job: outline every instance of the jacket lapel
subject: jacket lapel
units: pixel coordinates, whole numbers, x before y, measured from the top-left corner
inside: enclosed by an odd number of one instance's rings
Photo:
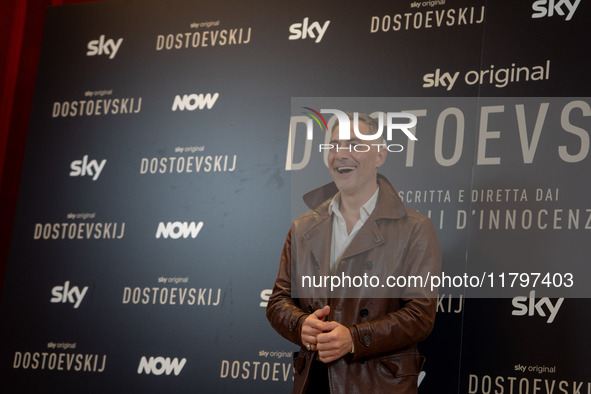
[[[388,219],[398,219],[406,216],[406,209],[390,182],[382,175],[378,174],[378,181],[380,188],[375,209],[340,258],[345,258],[360,254],[372,249],[384,243],[384,238],[377,225],[377,220]],[[332,217],[329,213],[328,208],[333,197],[338,191],[334,183],[330,183],[307,193],[304,197],[305,203],[319,214],[319,221],[306,232],[304,236],[310,243],[310,249],[319,266],[319,275],[330,275],[330,259],[332,236]]]
[[[376,247],[384,243],[384,239],[376,224],[375,217],[371,215],[358,232],[342,255],[341,258],[351,257],[367,251]]]
[[[327,214],[327,209],[324,209],[321,214],[321,220],[308,231],[304,234],[304,238],[309,242],[309,249],[314,257],[315,261],[314,263],[319,265],[316,267],[319,275],[330,275],[330,250],[332,235],[332,220],[331,216]],[[322,204],[321,207],[322,207],[329,204]]]

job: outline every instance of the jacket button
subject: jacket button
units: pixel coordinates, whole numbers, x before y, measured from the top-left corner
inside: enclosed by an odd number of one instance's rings
[[[371,336],[367,335],[363,338],[364,345],[369,346],[371,342]]]
[[[308,305],[308,311],[309,313],[313,313],[314,311],[314,307],[313,309],[312,305]]]
[[[320,266],[318,262],[316,261],[314,261],[314,266],[316,270],[320,270]]]
[[[371,270],[372,269],[374,264],[372,263],[374,262],[368,261],[364,264],[364,265],[367,270]]]
[[[289,328],[292,332],[295,328],[295,321],[293,320],[292,321],[291,320],[289,324]]]
[[[369,316],[368,315],[368,310],[365,308],[363,308],[360,312],[360,316],[363,317]]]

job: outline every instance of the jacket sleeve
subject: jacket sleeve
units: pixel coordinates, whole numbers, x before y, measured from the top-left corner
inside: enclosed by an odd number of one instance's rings
[[[266,311],[266,315],[273,328],[282,336],[292,342],[300,346],[304,346],[301,340],[301,330],[303,322],[309,314],[304,312],[299,306],[297,299],[292,299],[291,279],[292,269],[292,230],[290,229],[285,242],[281,258],[279,270],[275,283],[272,294],[269,299]]]
[[[368,321],[359,323],[349,327],[353,339],[355,351],[353,355],[354,359],[367,358],[400,350],[424,340],[430,333],[433,327],[436,313],[437,301],[437,291],[431,292],[429,288],[405,288],[399,301],[400,309]],[[418,275],[423,277],[441,274],[441,250],[434,227],[430,220],[425,217],[414,226],[409,240],[404,259],[404,275]]]

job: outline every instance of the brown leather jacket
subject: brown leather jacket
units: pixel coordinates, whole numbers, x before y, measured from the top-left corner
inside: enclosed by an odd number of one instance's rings
[[[294,393],[305,393],[311,362],[317,353],[305,350],[300,335],[302,324],[310,313],[328,304],[332,308],[326,320],[336,321],[350,328],[355,352],[328,364],[330,393],[416,393],[418,375],[422,367],[423,359],[418,352],[416,344],[426,338],[432,330],[436,312],[436,294],[418,288],[387,288],[388,293],[373,293],[365,287],[340,294],[338,289],[330,295],[326,288],[302,288],[300,282],[302,275],[328,275],[332,232],[332,218],[327,207],[338,190],[332,183],[307,193],[304,197],[306,204],[312,209],[294,221],[285,242],[279,271],[267,309],[267,317],[275,330],[285,338],[302,347],[299,352],[294,353]],[[335,266],[335,275],[361,276],[365,274],[379,277],[383,285],[388,275],[439,275],[441,267],[441,251],[433,225],[427,217],[405,207],[391,184],[385,177],[378,175],[379,192],[376,207]],[[375,298],[376,294],[387,297]]]

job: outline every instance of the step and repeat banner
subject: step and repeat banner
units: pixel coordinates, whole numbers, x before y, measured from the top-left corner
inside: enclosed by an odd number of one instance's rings
[[[427,357],[419,389],[421,393],[520,394],[591,393],[589,321],[591,242],[591,108],[590,4],[579,0],[547,1],[458,0],[345,2],[339,1],[141,1],[129,0],[61,6],[48,9],[19,200],[1,308],[0,385],[1,392],[171,392],[278,393],[292,390],[292,353],[298,349],[272,330],[264,315],[291,220],[306,211],[300,195],[330,181],[322,148],[326,134],[309,113],[326,109],[372,113],[406,112],[416,115],[417,123],[409,131],[417,141],[394,127],[386,147],[390,152],[381,172],[391,180],[406,205],[432,217],[444,252],[435,328],[419,350]],[[335,119],[324,111],[328,124]]]

